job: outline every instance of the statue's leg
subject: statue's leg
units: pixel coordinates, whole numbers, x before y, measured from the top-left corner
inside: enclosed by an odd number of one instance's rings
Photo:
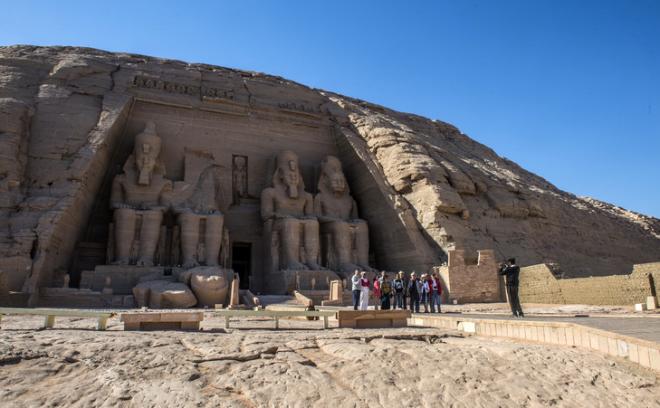
[[[304,243],[306,263],[309,268],[313,270],[318,270],[323,269],[319,263],[319,250],[320,246],[319,227],[318,221],[314,219],[310,220],[303,220],[304,230]]]
[[[140,247],[138,261],[138,265],[143,266],[153,266],[154,262],[154,255],[158,242],[163,215],[162,211],[154,210],[142,211],[142,226],[140,236]]]
[[[356,260],[358,265],[360,265],[365,270],[371,270],[368,265],[369,263],[369,236],[368,225],[365,221],[361,221],[354,224],[356,226],[355,231]]]
[[[222,242],[223,232],[224,216],[218,214],[216,215],[208,215],[206,218],[205,243],[205,263],[209,266],[217,266],[221,246]]]
[[[199,242],[200,216],[190,212],[179,213],[177,218],[180,229],[181,252],[182,256],[182,264],[184,268],[191,268],[199,265],[196,259],[198,242]]]
[[[342,221],[335,221],[327,225],[333,240],[334,254],[337,260],[339,272],[350,273],[357,269],[356,265],[352,263],[351,254],[352,244],[350,228],[350,224]]]
[[[281,263],[285,269],[294,270],[306,269],[299,259],[300,247],[300,220],[294,219],[280,219],[276,225],[280,233],[280,241],[281,253],[284,258]]]
[[[126,208],[114,209],[115,255],[115,260],[113,263],[121,265],[125,265],[129,264],[130,258],[130,251],[134,240],[136,220],[136,214],[135,210]]]

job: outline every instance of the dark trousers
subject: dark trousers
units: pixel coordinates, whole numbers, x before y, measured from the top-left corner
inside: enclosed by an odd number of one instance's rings
[[[410,311],[415,313],[419,313],[420,305],[420,300],[418,295],[411,295],[410,298]]]
[[[389,310],[390,308],[390,296],[389,294],[387,295],[382,295],[381,298],[381,310]]]
[[[518,294],[518,285],[507,285],[506,288],[508,296],[509,302],[513,316],[524,317],[524,313],[523,313]]]
[[[360,303],[360,299],[361,291],[359,290],[353,290],[352,293],[353,302],[353,306],[354,310],[358,310],[359,305]]]

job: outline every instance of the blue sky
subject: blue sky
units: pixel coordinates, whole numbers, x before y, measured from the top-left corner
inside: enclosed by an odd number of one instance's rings
[[[638,212],[660,217],[660,1],[656,0],[401,1],[187,1],[131,1],[8,1],[0,3],[3,16],[0,44],[77,45],[213,64],[279,75],[310,86],[333,91],[454,124],[471,137],[567,191],[604,200]]]

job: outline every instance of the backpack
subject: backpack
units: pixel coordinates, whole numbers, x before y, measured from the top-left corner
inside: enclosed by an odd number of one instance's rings
[[[398,292],[404,291],[403,290],[403,281],[400,279],[398,279],[394,281],[394,289]]]
[[[388,281],[383,281],[381,284],[381,295],[389,295],[391,292],[391,283]]]

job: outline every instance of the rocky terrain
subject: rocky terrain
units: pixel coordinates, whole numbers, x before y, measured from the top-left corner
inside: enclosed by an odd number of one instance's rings
[[[0,263],[5,287],[34,293],[36,288],[53,285],[74,265],[74,251],[92,220],[107,220],[107,205],[100,214],[94,206],[108,173],[119,167],[115,154],[136,99],[193,110],[221,106],[225,115],[246,115],[248,123],[260,114],[286,114],[300,122],[310,118],[331,122],[345,166],[363,217],[369,221],[376,261],[384,268],[427,268],[444,262],[449,249],[494,249],[498,257],[517,256],[522,265],[546,262],[560,263],[566,277],[630,273],[632,264],[660,260],[660,220],[635,213],[592,199],[578,197],[555,188],[550,182],[523,169],[444,122],[423,118],[328,92],[312,89],[279,77],[200,64],[73,47],[0,46]],[[354,159],[360,166],[350,166]]]
[[[650,407],[660,405],[660,386],[655,374],[623,360],[615,360],[581,350],[463,336],[457,333],[422,328],[355,330],[340,329],[320,330],[320,322],[281,321],[281,331],[264,330],[272,321],[247,320],[231,323],[233,328],[225,332],[219,319],[206,319],[203,333],[163,332],[123,332],[117,320],[112,320],[107,332],[88,331],[90,320],[58,318],[56,329],[42,331],[28,330],[39,326],[39,319],[26,317],[6,317],[0,332],[0,399],[5,407],[50,407],[54,406],[107,407],[209,406],[237,407],[276,406],[299,407],[500,406],[504,407],[593,406],[610,407]]]

